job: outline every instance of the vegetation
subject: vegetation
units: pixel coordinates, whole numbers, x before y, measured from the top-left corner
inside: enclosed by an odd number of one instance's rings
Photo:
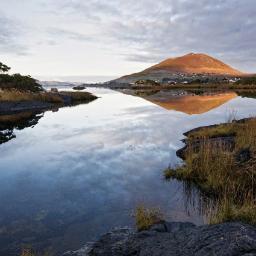
[[[4,73],[8,72],[11,68],[1,62],[0,63],[0,89],[15,89],[21,91],[25,91],[36,92],[43,91],[42,87],[40,84],[39,85],[35,79],[29,76],[23,76],[19,74],[15,74],[11,75],[7,74]]]
[[[10,101],[14,102],[23,101],[39,101],[51,103],[57,103],[61,104],[63,103],[63,99],[57,94],[49,92],[36,92],[38,93],[27,91],[20,91],[16,89],[11,89],[13,90],[4,90],[1,92],[0,93],[0,101]]]
[[[0,89],[14,89],[22,91],[38,92],[43,91],[42,86],[37,83],[35,79],[29,76],[23,76],[19,74],[7,75],[9,74],[0,74]]]
[[[9,71],[10,69],[11,68],[1,62],[0,63],[0,72],[4,73]]]
[[[167,179],[173,178],[186,181],[194,184],[199,187],[201,191],[213,197],[216,201],[216,208],[211,218],[211,223],[217,223],[225,221],[238,220],[253,224],[256,224],[256,119],[251,118],[246,120],[233,122],[226,124],[205,128],[198,129],[187,134],[187,146],[184,150],[185,164],[175,169],[168,168],[164,174]]]
[[[148,230],[152,225],[159,223],[162,221],[163,217],[160,210],[155,208],[151,209],[147,209],[142,205],[138,207],[137,207],[135,215],[136,224],[138,231]]]
[[[256,86],[256,77],[245,77],[243,78],[242,78],[234,84],[238,85],[252,85]]]
[[[160,83],[157,82],[153,80],[147,79],[143,80],[140,80],[136,81],[134,85],[132,85],[132,88],[136,89],[137,88],[142,88],[157,87],[161,86]]]

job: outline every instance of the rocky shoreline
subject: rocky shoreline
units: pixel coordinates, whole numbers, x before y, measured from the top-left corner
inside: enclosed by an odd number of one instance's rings
[[[133,255],[144,256],[177,256],[189,256],[193,255],[200,256],[210,256],[214,255],[223,256],[256,256],[256,227],[237,220],[231,221],[225,220],[217,224],[197,226],[191,223],[173,222],[169,222],[163,221],[158,224],[153,225],[149,230],[139,232],[133,229],[127,228],[116,229],[100,237],[98,241],[92,243],[88,243],[82,248],[76,251],[65,252],[64,256],[129,256]],[[184,140],[185,146],[177,152],[178,156],[185,160],[188,149],[192,147],[194,152],[198,151],[203,140],[205,140],[207,135],[207,141],[212,147],[217,148],[221,145],[221,150],[233,152],[239,130],[247,127],[236,127],[236,125],[245,125],[249,122],[254,122],[255,118],[247,118],[225,124],[197,128],[184,134],[188,138]],[[245,149],[235,155],[236,161],[245,164],[248,160],[248,154],[245,154]]]
[[[181,141],[185,144],[181,149],[177,150],[176,155],[183,160],[187,159],[185,158],[186,155],[189,149],[189,147],[195,152],[197,152],[199,148],[200,143],[201,143],[206,140],[206,138],[204,137],[193,138],[192,140],[188,140],[189,136],[196,132],[201,131],[204,129],[212,129],[217,128],[221,125],[228,125],[229,123],[223,124],[218,124],[200,127],[191,130],[186,132],[183,134],[186,138]],[[224,147],[227,151],[231,151],[234,149],[235,145],[235,139],[236,135],[235,132],[231,132],[224,134],[219,134],[207,137],[207,142],[212,146],[212,147],[217,148],[221,145],[221,147]],[[230,123],[237,124],[243,124],[249,121],[251,121],[255,119],[256,118],[251,117],[249,118],[245,118],[238,120],[234,120]]]
[[[256,255],[256,231],[255,227],[237,222],[233,222],[214,225],[197,226],[191,223],[171,222],[163,222],[153,226],[147,231],[138,232],[127,228],[117,229],[104,235],[96,242],[87,244],[82,248],[76,251],[67,252],[62,256],[128,256],[132,255],[149,256],[189,256],[193,255],[200,256],[210,256],[214,255],[223,256],[251,256]]]

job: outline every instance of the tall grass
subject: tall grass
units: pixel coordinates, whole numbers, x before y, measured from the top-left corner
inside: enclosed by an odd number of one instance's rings
[[[145,206],[141,205],[137,207],[135,214],[136,226],[139,232],[140,231],[147,230],[153,225],[161,222],[163,218],[163,216],[160,210],[161,209],[153,208],[146,208]]]
[[[234,122],[229,124],[200,129],[188,134],[187,147],[185,154],[185,164],[175,169],[167,169],[164,176],[169,179],[174,178],[191,182],[195,184],[203,191],[208,194],[217,198],[216,206],[216,210],[211,218],[211,222],[219,222],[231,220],[240,220],[254,224],[256,224],[256,168],[256,119],[251,119],[241,122]],[[225,140],[230,136],[233,137],[234,142]]]
[[[78,102],[91,101],[97,98],[97,97],[87,92],[66,92],[66,91],[56,93],[48,92],[45,91],[39,92],[21,91],[14,89],[10,90],[0,90],[0,101],[8,101],[12,102],[25,101],[39,101],[58,104],[62,104],[64,103],[64,99],[65,97],[69,97],[72,103],[73,102]]]
[[[63,103],[63,99],[58,95],[53,93],[47,92],[39,92],[35,93],[31,92],[26,92],[13,89],[14,90],[4,90],[0,91],[0,101],[25,101],[40,101],[52,103]]]

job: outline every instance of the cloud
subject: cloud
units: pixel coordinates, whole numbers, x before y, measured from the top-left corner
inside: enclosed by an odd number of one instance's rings
[[[20,43],[18,38],[20,35],[18,31],[18,26],[14,22],[7,18],[2,15],[0,17],[0,25],[1,23],[0,32],[0,53],[2,52],[6,53],[7,52],[11,54],[24,55],[28,54],[27,53],[27,49],[25,45],[21,43]]]
[[[39,38],[48,45],[59,45],[66,39],[81,42],[90,42],[90,52],[100,49],[108,52],[108,55],[117,56],[124,60],[144,63],[149,62],[154,63],[168,57],[172,57],[190,52],[205,52],[245,70],[256,70],[256,49],[254,45],[256,38],[256,5],[255,0],[218,0],[214,1],[204,0],[193,1],[189,0],[131,0],[127,1],[111,0],[54,0],[30,0],[23,4],[23,8],[20,12],[17,5],[16,16],[21,20],[27,22],[23,29],[28,30],[35,38]],[[14,18],[8,20],[1,21],[0,47],[10,51],[16,43],[20,52],[24,51],[24,46],[28,47],[25,32],[22,39],[23,44],[18,43],[15,27],[10,21],[15,22]],[[3,8],[8,16],[14,8]],[[4,3],[4,7],[8,7],[14,0]],[[33,48],[33,44],[29,46]]]
[[[57,28],[49,28],[48,31],[49,34],[55,38],[64,38],[73,40],[78,41],[91,41],[92,39],[93,38],[89,36],[82,33],[77,32],[65,29]]]
[[[133,0],[127,1],[98,1],[94,0],[82,1],[75,0],[73,1],[62,1],[61,5],[64,11],[68,10],[76,13],[89,20],[93,17],[102,34],[106,37],[105,40],[111,40],[112,44],[116,45],[129,47],[130,54],[119,53],[129,60],[155,62],[167,57],[193,51],[198,52],[205,52],[219,57],[223,57],[231,62],[241,65],[256,55],[256,48],[254,47],[256,36],[256,24],[255,15],[256,5],[255,1],[251,0],[240,1],[236,0],[218,0],[213,2],[206,0],[193,1],[183,0],[176,1],[172,0],[165,0],[157,1],[145,0],[137,1]]]

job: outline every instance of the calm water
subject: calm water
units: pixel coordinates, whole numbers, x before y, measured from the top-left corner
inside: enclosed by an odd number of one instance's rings
[[[176,156],[176,150],[182,146],[183,133],[195,127],[218,123],[226,121],[230,112],[235,113],[237,118],[248,117],[256,114],[256,99],[236,97],[217,107],[205,113],[190,115],[179,111],[167,110],[144,99],[105,89],[91,89],[89,90],[102,98],[88,104],[59,109],[58,112],[47,111],[34,127],[29,127],[22,130],[15,130],[16,138],[0,145],[0,255],[16,255],[19,247],[30,244],[36,248],[50,248],[58,255],[64,251],[81,247],[87,241],[94,240],[101,234],[115,227],[133,225],[132,211],[137,205],[142,203],[148,206],[160,207],[165,214],[167,219],[175,221],[189,221],[199,224],[204,223],[204,218],[199,212],[199,206],[196,201],[188,205],[182,184],[177,182],[165,182],[162,176],[164,169],[170,165],[174,166],[181,162]]]

